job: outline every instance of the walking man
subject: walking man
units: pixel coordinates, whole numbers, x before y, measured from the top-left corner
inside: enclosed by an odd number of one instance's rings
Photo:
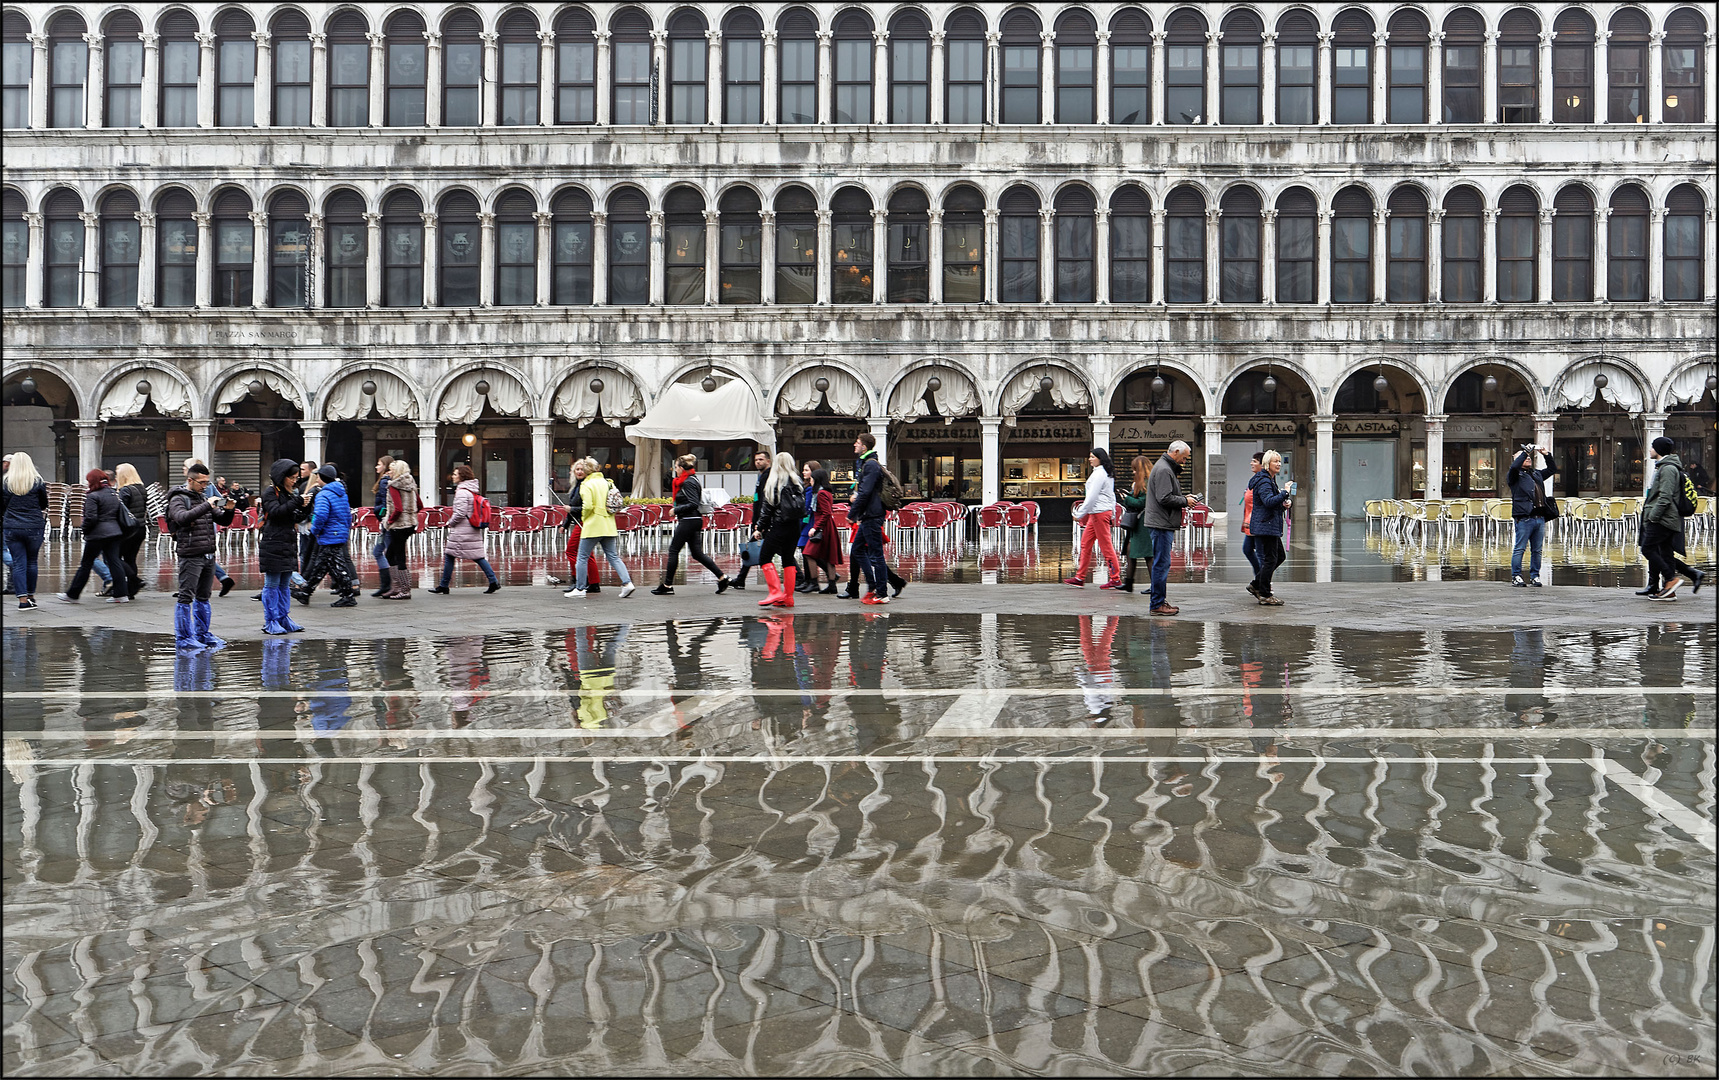
[[[182,651],[223,647],[226,643],[211,633],[212,612],[210,602],[215,573],[216,525],[229,526],[233,518],[234,500],[228,499],[218,506],[204,496],[211,480],[208,468],[200,463],[188,465],[185,484],[169,493],[166,514],[168,524],[176,542],[178,561],[175,625],[176,647]]]
[[[1664,589],[1649,595],[1652,600],[1675,601],[1677,589],[1686,581],[1694,584],[1693,592],[1698,593],[1705,575],[1677,557],[1684,549],[1684,521],[1678,504],[1685,491],[1683,467],[1673,439],[1661,435],[1651,443],[1651,456],[1654,461],[1653,480],[1642,507],[1640,547],[1649,564],[1650,581],[1657,579],[1664,582]]]
[[[1507,472],[1507,485],[1511,491],[1515,538],[1511,563],[1513,587],[1543,587],[1540,575],[1545,524],[1544,512],[1546,507],[1545,481],[1558,471],[1546,448],[1537,445],[1522,450],[1513,460]],[[1524,551],[1531,551],[1529,576],[1524,579],[1522,567]]]
[[[876,437],[869,432],[861,432],[854,443],[859,475],[851,501],[851,516],[859,525],[858,535],[850,551],[851,561],[863,574],[870,593],[860,601],[868,605],[888,604],[891,600],[887,593],[888,571],[883,552],[885,510],[882,497],[883,468],[876,451]]]
[[[769,452],[761,447],[754,454],[752,462],[757,472],[752,510],[755,519],[761,508],[765,483],[768,478],[772,463],[772,458]],[[760,542],[752,542],[742,547],[740,572],[731,580],[731,587],[744,590],[746,586],[746,581],[760,548]]]
[[[1168,604],[1167,587],[1174,533],[1181,525],[1182,515],[1189,501],[1180,488],[1178,468],[1191,457],[1191,447],[1185,442],[1179,440],[1172,443],[1153,468],[1148,481],[1146,505],[1143,511],[1143,524],[1152,531],[1153,549],[1150,571],[1150,611],[1151,615],[1172,616],[1179,614],[1179,609]]]
[[[335,591],[341,595],[329,606],[340,608],[354,607],[360,590],[358,576],[348,549],[351,524],[351,509],[347,492],[334,464],[324,464],[318,472],[323,484],[316,492],[309,525],[315,545],[309,569],[305,573],[306,585],[294,594],[303,604],[308,605],[313,592],[324,576],[328,576]]]

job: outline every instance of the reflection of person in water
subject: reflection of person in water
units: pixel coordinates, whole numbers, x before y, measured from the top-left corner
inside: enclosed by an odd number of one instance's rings
[[[680,706],[700,692],[703,675],[703,647],[722,627],[722,619],[710,619],[700,632],[690,638],[683,649],[678,621],[671,621],[665,624],[668,656],[674,675],[670,704],[676,711],[677,726],[685,727],[685,722],[679,717]],[[571,644],[575,631],[569,630],[570,662],[577,663]]]
[[[1546,667],[1548,663],[1541,628],[1516,629],[1510,658],[1509,687],[1536,690],[1544,688]],[[1504,709],[1519,723],[1536,725],[1555,719],[1555,714],[1547,708],[1548,700],[1544,695],[1536,693],[1504,695]]]
[[[1094,718],[1095,726],[1107,724],[1111,718],[1107,711],[1118,701],[1116,694],[1108,692],[1118,686],[1119,680],[1112,663],[1113,647],[1118,617],[1100,616],[1095,628],[1094,616],[1079,616],[1080,647],[1083,663],[1076,673],[1077,682],[1082,688],[1087,709]]]
[[[600,646],[598,627],[568,629],[565,644],[579,681],[579,704],[577,710],[579,728],[590,730],[602,728],[609,717],[605,696],[615,688],[618,653],[630,630],[630,625],[622,624],[615,628],[614,636]]]
[[[749,644],[758,649],[758,661],[753,664],[753,684],[760,688],[798,688],[800,692],[801,717],[800,730],[804,731],[812,722],[814,700],[810,692],[812,676],[810,659],[796,640],[794,615],[790,614],[760,618],[756,626],[763,631],[761,643],[756,629],[748,635]],[[770,717],[780,698],[768,697],[760,700],[760,717]],[[761,721],[753,721],[755,731],[763,726]]]
[[[482,690],[489,683],[489,674],[483,654],[484,637],[469,636],[450,640],[447,646],[448,671],[450,686],[465,692],[455,693],[450,698],[451,721],[454,728],[464,728],[470,724],[469,711],[487,696]]]

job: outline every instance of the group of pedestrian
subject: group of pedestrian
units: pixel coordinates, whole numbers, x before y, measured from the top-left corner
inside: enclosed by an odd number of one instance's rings
[[[1128,491],[1117,496],[1109,450],[1095,446],[1088,455],[1089,472],[1084,497],[1073,512],[1080,531],[1080,553],[1076,573],[1064,583],[1080,589],[1088,582],[1094,548],[1103,554],[1110,574],[1101,588],[1133,593],[1138,565],[1143,560],[1148,562],[1150,615],[1175,616],[1180,610],[1168,602],[1168,582],[1174,534],[1192,500],[1181,489],[1179,469],[1193,453],[1187,443],[1177,440],[1154,465],[1142,454],[1131,461],[1132,483]],[[1111,532],[1119,523],[1123,530],[1127,570],[1122,572]]]

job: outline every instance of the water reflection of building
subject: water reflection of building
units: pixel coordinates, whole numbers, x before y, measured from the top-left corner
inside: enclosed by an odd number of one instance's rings
[[[193,454],[253,485],[274,453],[333,460],[360,476],[376,453],[397,453],[428,474],[468,460],[497,501],[543,504],[575,456],[595,456],[630,490],[638,457],[621,433],[676,383],[740,380],[784,447],[845,469],[857,431],[873,430],[911,488],[928,497],[1066,499],[1089,444],[1153,456],[1173,438],[1194,446],[1187,486],[1233,499],[1236,457],[1269,443],[1308,487],[1301,513],[1350,516],[1368,498],[1497,494],[1507,452],[1529,440],[1553,441],[1569,491],[1602,494],[1639,489],[1642,447],[1664,430],[1687,458],[1712,462],[1713,207],[1714,91],[1711,10],[1690,4],[1618,9],[1604,19],[1546,2],[1433,11],[1393,7],[946,5],[928,13],[881,4],[687,7],[651,4],[477,9],[439,2],[408,10],[180,7],[146,15],[85,5],[6,9],[5,380],[8,437],[42,449],[58,479],[122,457],[159,476]],[[750,447],[711,436],[684,444],[714,472],[736,471]]]

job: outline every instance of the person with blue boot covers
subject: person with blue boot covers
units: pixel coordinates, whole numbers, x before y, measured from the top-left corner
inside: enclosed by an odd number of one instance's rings
[[[235,502],[231,497],[216,505],[204,496],[210,481],[208,468],[196,462],[187,466],[185,484],[169,492],[166,519],[176,544],[178,559],[178,589],[176,594],[175,627],[176,647],[181,651],[222,647],[227,643],[211,632],[212,613],[210,602],[215,575],[216,525],[229,526],[234,517]]]
[[[330,579],[331,586],[340,596],[330,607],[354,607],[360,591],[357,574],[348,549],[352,518],[348,494],[335,466],[325,463],[316,475],[324,482],[314,495],[310,524],[315,544],[309,567],[303,572],[307,583],[292,594],[307,606],[313,592],[325,576]]]
[[[292,577],[298,568],[298,525],[312,516],[312,493],[296,494],[292,488],[298,467],[294,460],[282,458],[275,461],[270,468],[271,486],[261,495],[262,527],[258,547],[260,568],[264,575],[263,599],[265,619],[264,633],[274,635],[301,632],[305,629],[290,618]]]

